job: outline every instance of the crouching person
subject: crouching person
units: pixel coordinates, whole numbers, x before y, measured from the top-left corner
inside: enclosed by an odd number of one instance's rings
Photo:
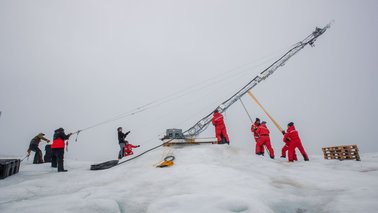
[[[64,169],[64,155],[65,141],[68,140],[72,133],[68,133],[70,134],[66,135],[63,128],[60,128],[56,130],[55,131],[53,139],[53,142],[51,146],[52,150],[52,157],[51,166],[58,169],[58,172],[66,172],[68,171]]]
[[[133,155],[133,153],[132,149],[135,148],[137,148],[141,146],[139,145],[135,145],[131,144],[126,141],[126,144],[124,148],[124,155],[125,157],[131,155]]]

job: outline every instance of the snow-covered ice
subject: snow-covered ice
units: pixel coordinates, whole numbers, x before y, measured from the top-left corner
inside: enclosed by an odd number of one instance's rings
[[[165,148],[158,149],[134,160],[108,170],[94,171],[89,170],[91,164],[101,162],[88,162],[69,160],[64,161],[68,173],[59,173],[48,164],[33,165],[31,159],[22,163],[19,173],[0,181],[0,213],[6,213],[89,212],[94,213],[99,212],[116,213],[123,212],[174,213],[245,212],[261,213],[278,212],[286,213],[337,212],[378,212],[378,153],[362,154],[360,162],[352,161],[325,160],[320,156],[310,156],[310,162],[304,162],[300,156],[299,162],[289,163],[284,159],[271,160],[268,156],[256,156],[241,149],[226,145],[199,145],[171,149],[176,157],[174,166],[169,168],[157,168],[153,167],[161,160]],[[135,152],[141,152],[143,147]]]

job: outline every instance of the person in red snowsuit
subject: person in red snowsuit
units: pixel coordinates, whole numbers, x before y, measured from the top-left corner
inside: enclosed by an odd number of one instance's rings
[[[258,118],[257,117],[255,121],[251,126],[251,133],[252,131],[256,144],[258,141],[258,136],[257,132],[256,132],[258,128],[260,125],[260,119]],[[258,153],[257,154],[257,150],[255,150],[256,154],[260,155],[264,155],[264,151],[265,151],[263,144],[260,148],[260,152]]]
[[[266,123],[264,120],[255,132],[258,134],[258,141],[256,144],[256,154],[261,154],[261,150],[265,145],[268,150],[271,158],[274,159],[274,151],[271,145],[269,134],[270,132],[266,125]]]
[[[133,148],[137,148],[141,146],[140,145],[136,145],[136,146],[127,142],[126,143],[126,144],[124,148],[124,155],[125,157],[131,155],[133,155],[133,151],[132,150]]]
[[[223,115],[217,110],[215,110],[213,114],[212,123],[215,127],[216,137],[219,145],[224,143],[222,139],[224,138],[227,144],[229,144],[230,143],[229,138],[227,133],[225,124],[224,123]]]
[[[285,141],[289,141],[288,154],[288,160],[289,162],[293,162],[295,159],[295,148],[298,148],[302,155],[305,161],[309,161],[308,155],[307,154],[304,149],[302,144],[297,130],[296,130],[293,122],[291,122],[288,124],[288,128],[285,135],[284,134],[284,139]]]

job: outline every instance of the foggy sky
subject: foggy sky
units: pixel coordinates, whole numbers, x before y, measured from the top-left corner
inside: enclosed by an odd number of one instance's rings
[[[377,152],[376,127],[378,103],[377,86],[378,48],[378,1],[235,1],[215,0],[167,1],[59,1],[39,0],[33,1],[1,0],[0,5],[0,86],[0,155],[19,156],[25,155],[30,140],[41,131],[51,140],[55,129],[62,127],[69,133],[88,127],[156,100],[175,95],[173,99],[138,114],[84,131],[80,134],[77,143],[72,136],[66,157],[81,160],[99,161],[116,158],[118,151],[116,128],[120,126],[132,132],[127,139],[132,143],[142,145],[141,150],[145,150],[161,143],[159,139],[167,128],[180,128],[186,130],[277,59],[295,43],[302,40],[317,27],[323,27],[331,21],[335,21],[329,30],[318,39],[314,48],[306,47],[291,59],[273,75],[253,89],[254,93],[283,128],[290,120],[295,123],[308,154],[321,154],[321,147],[348,144],[357,144],[362,152]],[[232,145],[254,152],[254,142],[250,132],[250,122],[240,102],[236,102],[224,115]],[[278,156],[283,145],[281,135],[266,116],[249,97],[245,96],[243,100],[253,118],[257,117],[268,122],[271,133],[272,144]],[[200,137],[214,137],[214,130],[211,125]]]

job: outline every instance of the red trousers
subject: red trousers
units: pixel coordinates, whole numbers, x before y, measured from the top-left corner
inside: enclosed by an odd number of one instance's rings
[[[256,154],[260,154],[264,155],[265,149],[264,150],[264,145],[261,145],[260,148],[260,152],[258,153],[256,148]],[[257,145],[257,143],[259,139],[257,136],[254,136],[255,141],[256,143],[256,147]]]
[[[259,154],[263,152],[264,147],[265,145],[268,150],[270,155],[270,157],[274,157],[274,151],[271,145],[270,138],[269,136],[260,136],[260,138],[259,138],[257,143],[256,144],[256,154]]]
[[[286,157],[286,153],[289,149],[289,147],[290,143],[288,142],[286,143],[285,144],[282,148],[281,157]],[[297,161],[297,156],[295,152],[295,149],[294,152],[293,160]]]
[[[216,137],[218,142],[221,142],[222,141],[222,137],[220,136],[223,136],[229,144],[229,139],[226,129],[227,128],[223,125],[217,125],[216,127],[215,125]]]
[[[133,155],[133,151],[131,150],[127,151],[125,151],[124,156],[126,156]]]
[[[299,141],[291,141],[288,149],[288,160],[291,161],[295,160],[295,148],[298,148],[300,152],[306,160],[307,158],[308,160],[308,156],[303,147],[302,143]]]

